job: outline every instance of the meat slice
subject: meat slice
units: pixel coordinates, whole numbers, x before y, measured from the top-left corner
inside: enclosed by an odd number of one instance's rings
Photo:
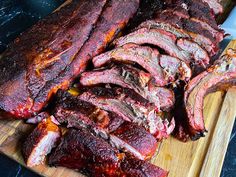
[[[56,124],[52,122],[51,117],[45,119],[44,118],[27,138],[23,144],[22,151],[23,157],[25,161],[27,166],[32,167],[39,164],[43,163],[45,158],[47,154],[49,154],[52,149],[52,148],[56,146],[60,138],[61,134],[60,129]]]
[[[185,105],[187,114],[188,126],[192,139],[196,139],[204,135],[205,130],[203,114],[203,104],[204,96],[209,93],[217,89],[224,89],[236,84],[236,51],[230,49],[226,52],[228,53],[218,60],[216,62],[212,67],[202,73],[191,80],[187,86],[185,91],[184,100]]]
[[[75,129],[70,129],[63,138],[60,144],[55,150],[49,157],[49,165],[54,166],[62,166],[78,170],[87,173],[91,176],[95,176],[99,174],[105,176],[113,176],[119,168],[120,161],[122,160],[122,155],[116,149],[112,147],[104,140],[93,135],[85,129],[81,128]]]
[[[188,80],[191,76],[191,70],[189,66],[184,62],[176,58],[172,57],[168,58],[170,63],[174,64],[175,67],[173,67],[165,62],[164,63],[166,56],[164,55],[160,55],[158,51],[149,47],[144,46],[140,46],[133,44],[127,44],[121,47],[118,47],[110,51],[104,53],[93,58],[93,63],[95,67],[100,67],[109,62],[110,61],[117,61],[125,63],[136,63],[143,67],[146,70],[155,78],[155,83],[160,86],[166,85],[171,82],[174,82],[179,79],[184,80]]]
[[[66,92],[58,93],[54,115],[60,123],[67,123],[67,127],[73,127],[75,128],[80,127],[84,127],[88,129],[94,133],[117,147],[118,149],[128,153],[142,160],[151,158],[154,154],[157,148],[157,142],[155,138],[148,132],[142,127],[132,123],[126,122],[119,116],[116,114],[111,112],[107,112],[87,102],[81,100],[77,97],[73,96]]]
[[[187,31],[199,34],[204,36],[213,42],[213,43],[216,42],[216,38],[213,35],[209,30],[204,28],[199,22],[193,21],[192,19],[186,18],[181,17],[183,16],[177,15],[173,15],[173,11],[169,10],[166,10],[161,13],[157,13],[154,18],[156,21],[161,22],[165,22],[170,24],[176,27],[181,29],[185,29]]]
[[[201,20],[201,19],[189,16],[183,16],[186,14],[180,14],[183,12],[179,12],[179,9],[176,10],[170,9],[166,10],[165,10],[163,14],[173,14],[177,15],[184,25],[186,24],[199,25],[201,30],[205,30],[208,32],[202,33],[206,35],[207,35],[216,40],[216,42],[219,42],[223,40],[224,36],[224,31],[219,28],[220,27],[215,27],[215,28],[211,26],[211,25],[206,22]],[[162,15],[162,19],[163,18],[165,15]],[[215,19],[213,21],[217,22],[215,20]]]
[[[55,107],[53,114],[58,121],[58,122],[62,124],[66,123],[68,128],[69,127],[75,127],[80,126],[95,130],[96,131],[100,131],[101,135],[102,136],[107,137],[106,133],[116,130],[124,121],[124,120],[116,114],[112,112],[108,112],[99,108],[92,104],[88,102],[79,99],[79,96],[72,95],[68,92],[59,90],[56,96]]]
[[[144,177],[166,177],[168,176],[168,172],[146,161],[143,161],[132,158],[126,158],[121,165],[122,170],[125,172],[126,176],[131,177],[131,176]]]
[[[216,29],[218,28],[215,18],[215,15],[211,9],[208,5],[208,4],[202,1],[194,0],[167,0],[166,3],[167,8],[169,9],[173,9],[175,14],[178,15],[182,15],[182,17],[189,18],[193,18],[198,19],[209,24],[211,26]]]
[[[110,141],[113,145],[119,149],[121,149],[133,155],[138,159],[144,160],[149,159],[153,156],[157,149],[157,144],[158,146],[156,139],[142,127],[138,126],[138,125],[133,123],[125,122],[117,129],[110,134]]]
[[[148,131],[158,139],[166,138],[172,132],[175,125],[173,119],[169,122],[168,118],[166,118],[160,111],[157,115],[156,110],[156,107],[145,99],[131,90],[123,88],[119,88],[115,87],[112,88],[94,87],[83,93],[79,97],[80,99],[88,102],[98,107],[107,111],[114,112],[125,120],[133,122],[143,126]]]
[[[89,129],[95,133],[108,141],[119,149],[128,153],[142,160],[151,158],[156,150],[157,146],[157,142],[155,138],[143,128],[139,126],[132,123],[123,123],[123,119],[116,114],[100,110],[95,106],[68,95],[65,97],[63,97],[63,103],[56,105],[56,109],[54,113],[57,120],[61,123],[67,123],[67,126],[76,128],[81,126]],[[115,127],[109,124],[115,125]],[[113,134],[109,134],[110,131]],[[73,100],[74,103],[72,103],[72,98]]]
[[[136,120],[136,121],[140,120],[149,114],[150,111],[155,111],[156,107],[145,99],[133,91],[129,89],[123,88],[114,87],[110,88],[96,87],[92,87],[94,88],[89,89],[81,94],[79,97],[80,99],[91,103],[103,109],[108,111],[115,112],[119,115],[123,117],[123,119],[127,121]]]
[[[206,2],[209,6],[212,10],[213,8],[214,13],[217,14],[224,12],[223,11],[223,6],[221,5],[219,0],[203,0],[203,2]]]
[[[209,64],[210,58],[209,59],[208,55],[205,50],[204,50],[196,43],[192,42],[189,40],[181,38],[177,42],[178,47],[179,47],[184,50],[190,53],[195,57],[193,58],[198,58],[200,59],[196,61],[196,64],[200,64],[198,65],[203,66],[205,67]]]
[[[83,73],[80,79],[80,83],[84,86],[91,86],[103,83],[104,84],[115,84],[124,87],[124,88],[128,88],[133,90],[152,103],[154,103],[157,108],[162,109],[168,110],[169,109],[173,106],[174,102],[174,97],[173,92],[167,89],[161,87],[157,87],[155,86],[150,82],[151,78],[149,74],[133,67],[124,65],[116,65],[112,67]],[[165,92],[166,95],[160,94],[164,92]]]
[[[157,46],[163,49],[167,53],[172,56],[177,57],[185,61],[189,61],[191,57],[189,53],[186,52],[181,50],[175,45],[176,37],[176,36],[164,30],[158,29],[153,29],[141,28],[123,37],[117,39],[114,43],[117,46],[122,46],[129,43],[133,43],[141,45],[142,44],[152,44]]]
[[[178,43],[178,41],[177,37],[173,34],[164,30],[160,29],[155,29],[141,28],[123,37],[119,38],[114,42],[116,46],[122,46],[129,43],[133,43],[141,45],[144,44],[150,44],[155,45],[163,49],[168,54],[174,57],[176,57],[189,64],[192,60],[193,61],[197,63],[204,63],[204,66],[208,64],[209,60],[210,60],[208,55],[207,52],[198,45],[195,43],[186,39],[184,39],[196,47],[196,51],[199,51],[196,53],[194,52],[189,49],[188,50],[189,45],[185,46],[178,44],[184,44],[182,43]],[[188,49],[187,51],[184,49]],[[186,42],[184,45],[187,44]],[[201,55],[198,54],[201,53]]]
[[[213,36],[216,40],[217,42],[221,42],[223,40],[224,36],[224,30],[223,30],[219,28],[215,29],[207,23],[195,18],[191,18],[192,21],[199,23],[202,27],[203,28],[209,31]]]
[[[1,78],[0,85],[0,107],[3,113],[8,112],[13,116],[22,118],[29,117],[38,112],[45,106],[50,98],[59,88],[66,89],[71,81],[81,72],[86,68],[88,60],[95,55],[101,52],[108,44],[115,37],[137,10],[139,4],[138,0],[133,0],[128,2],[124,1],[109,1],[107,4],[105,0],[92,1],[92,0],[87,1],[83,0],[81,1],[73,0],[71,3],[49,16],[44,20],[42,20],[26,32],[21,35],[15,42],[10,45],[8,50],[4,54],[0,64]]]
[[[70,129],[54,152],[49,156],[49,164],[52,166],[62,166],[78,170],[90,176],[105,176],[109,177],[130,176],[133,174],[137,174],[142,176],[159,177],[163,177],[167,175],[166,171],[147,162],[139,160],[135,158],[127,157],[123,153],[119,153],[116,149],[112,147],[104,140],[93,135],[86,130],[87,129],[79,128],[77,129]]]
[[[177,26],[172,25],[167,22],[160,22],[153,20],[149,20],[140,24],[138,28],[142,28],[143,27],[151,29],[152,28],[162,29],[167,31],[173,34],[178,38],[185,38],[193,40],[195,42],[205,49],[210,55],[211,56],[215,55],[218,50],[218,49],[216,46],[215,42],[213,42],[204,36],[197,33],[190,32],[180,28],[175,27]]]

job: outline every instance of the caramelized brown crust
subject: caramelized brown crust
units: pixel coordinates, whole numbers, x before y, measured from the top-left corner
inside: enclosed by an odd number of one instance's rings
[[[163,67],[161,59],[163,55],[160,55],[158,51],[149,47],[145,46],[141,46],[133,44],[127,44],[121,47],[118,47],[110,51],[104,53],[93,58],[93,63],[95,67],[99,67],[112,61],[123,62],[121,63],[131,64],[136,63],[138,64],[149,72],[151,76],[155,78],[155,84],[159,86],[163,86],[175,81],[179,79],[184,80],[188,80],[191,76],[191,71],[187,64],[177,58],[171,57],[173,58],[168,58],[173,62],[173,66],[174,65],[180,66],[175,68],[171,68],[171,65],[168,67],[172,69],[171,72],[174,74],[166,76],[165,73],[168,69],[164,67]],[[181,68],[185,71],[182,74],[179,70],[181,66],[186,66]],[[172,70],[175,69],[174,71]]]
[[[97,177],[103,176],[110,177],[118,177],[122,176],[127,177],[135,176],[142,177],[146,176],[155,177],[163,177],[167,176],[167,172],[162,169],[151,164],[150,163],[126,156],[118,151],[112,147],[104,140],[93,135],[85,129],[81,128],[76,129],[70,129],[62,140],[60,144],[50,156],[49,159],[49,165],[54,166],[62,166],[74,169],[81,171],[90,176]]]
[[[72,127],[77,128],[84,127],[91,131],[95,134],[99,136],[99,135],[104,139],[114,145],[120,150],[128,153],[142,160],[151,158],[157,148],[157,142],[155,138],[148,132],[144,128],[133,123],[125,122],[123,119],[113,112],[107,112],[87,102],[81,100],[77,97],[71,95],[67,93],[63,93],[58,99],[54,113],[57,120],[62,123],[66,123],[68,127]]]
[[[103,51],[108,44],[126,24],[136,11],[139,4],[139,0],[125,1],[118,1],[112,0],[106,3],[106,0],[90,1],[81,0],[83,1],[74,0],[68,5],[39,22],[29,30],[21,35],[10,47],[4,55],[0,63],[0,72],[3,79],[0,82],[0,108],[16,117],[29,117],[34,113],[40,111],[46,104],[49,99],[59,88],[63,89],[67,88],[71,80],[86,68],[88,60],[95,55]]]
[[[143,161],[132,158],[126,158],[121,165],[121,169],[123,170],[126,177],[148,177],[166,177],[168,176],[168,172],[164,170],[159,167],[155,166],[152,164],[146,161]]]
[[[174,10],[183,14],[189,18],[195,18],[203,21],[211,25],[213,28],[218,29],[218,27],[215,19],[215,15],[212,11],[208,4],[198,0],[166,0],[166,5],[168,9],[170,8]]]
[[[96,174],[102,174],[106,176],[111,176],[117,172],[115,171],[119,168],[119,164],[122,156],[117,150],[113,148],[104,140],[96,137],[83,128],[75,129],[70,129],[64,137],[59,145],[55,150],[49,157],[49,165],[54,166],[62,166],[86,172],[93,176],[96,176]]]
[[[172,91],[163,87],[158,87],[151,82],[152,78],[150,74],[136,68],[126,65],[118,64],[111,67],[107,67],[96,71],[85,72],[81,75],[80,82],[83,86],[92,86],[100,84],[114,84],[126,88],[132,89],[138,94],[152,103],[154,103],[157,108],[163,110],[163,109],[167,110],[171,108],[174,104],[174,95]],[[170,75],[167,74],[166,79],[172,80],[171,69],[167,68],[168,71],[162,71],[163,75],[169,71]],[[173,64],[170,60],[173,67],[175,63],[177,66],[173,72],[174,74],[179,67],[180,67],[178,62],[173,60]],[[162,80],[166,81],[163,76]],[[185,69],[183,72],[185,76]],[[172,77],[175,78],[175,75]],[[189,71],[191,71],[189,67]]]
[[[173,15],[173,12],[171,11],[163,11],[162,13],[158,13],[154,19],[160,22],[168,22],[168,23],[177,27],[181,29],[185,29],[187,31],[192,32],[198,34],[200,34],[208,38],[213,42],[215,42],[215,39],[213,35],[207,30],[202,27],[199,23],[187,18],[182,18],[182,17],[177,15]]]
[[[22,34],[12,43],[4,54],[0,62],[0,74],[1,78],[0,83],[0,107],[7,112],[10,112],[13,116],[20,117],[28,117],[32,115],[32,113],[39,111],[46,103],[51,94],[55,91],[55,86],[61,87],[65,87],[69,84],[68,81],[62,80],[58,83],[54,83],[49,87],[47,84],[53,80],[72,61],[74,56],[79,50],[87,39],[102,10],[102,9],[106,2],[105,0],[101,0],[95,1],[91,0],[87,1],[83,0],[82,1],[74,0],[69,4],[40,21],[31,28]],[[39,96],[40,92],[45,86],[49,89],[41,96]]]
[[[111,140],[114,144],[116,143],[115,140],[119,139],[123,142],[121,143],[119,148],[120,148],[129,153],[129,148],[130,147],[136,151],[138,152],[138,156],[135,157],[138,158],[142,160],[146,160],[152,158],[157,149],[157,144],[158,146],[156,139],[148,132],[142,127],[138,126],[139,125],[132,123],[126,122],[122,124],[118,129],[111,133],[110,137],[112,138],[115,137],[115,139]],[[132,152],[130,153],[133,155],[134,155]],[[127,145],[129,146],[128,148]]]
[[[114,127],[118,126],[123,122],[116,121],[116,119],[113,123],[114,117],[116,117],[115,113],[107,112],[86,101],[80,100],[78,96],[73,96],[69,93],[68,92],[59,90],[56,96],[56,101],[55,108],[53,112],[54,116],[55,116],[56,120],[63,124],[64,123],[66,123],[68,127],[72,127],[76,128],[77,126],[81,126],[89,128],[96,128],[100,129],[101,128],[107,131],[110,129],[112,130]],[[111,123],[116,124],[111,127],[110,126]]]
[[[226,89],[236,84],[236,51],[229,49],[226,55],[217,60],[214,65],[207,70],[197,76],[190,81],[186,88],[184,96],[184,103],[186,108],[187,116],[187,122],[190,135],[194,140],[200,138],[198,137],[204,136],[204,132],[206,131],[204,123],[203,110],[203,102],[205,95],[218,89]]]

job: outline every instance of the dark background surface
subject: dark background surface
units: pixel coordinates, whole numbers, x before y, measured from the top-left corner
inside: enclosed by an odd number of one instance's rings
[[[58,7],[65,0],[0,0],[0,53],[6,48],[9,41],[11,41],[21,32]],[[2,154],[0,154],[0,177],[35,177],[40,176],[24,167]],[[236,122],[234,127],[225,159],[224,164],[221,175],[221,177],[236,177]]]

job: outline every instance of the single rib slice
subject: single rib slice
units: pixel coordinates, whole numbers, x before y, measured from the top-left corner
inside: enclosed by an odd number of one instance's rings
[[[129,153],[139,159],[143,160],[150,159],[155,153],[157,149],[157,142],[155,138],[148,132],[142,127],[136,124],[128,122],[125,122],[117,129],[110,134],[110,141],[113,145],[119,149],[124,150],[124,151]]]
[[[101,108],[102,109],[109,111],[114,112],[121,116],[124,120],[129,121],[138,121],[138,122],[145,118],[150,112],[155,111],[155,106],[142,97],[140,95],[129,89],[123,88],[114,87],[110,88],[96,87],[94,87],[89,89],[80,95],[79,96],[80,99],[91,103]]]
[[[173,10],[166,10],[161,13],[157,13],[154,19],[159,22],[167,22],[172,25],[178,28],[183,29],[187,31],[199,34],[204,36],[209,39],[213,42],[215,42],[215,39],[212,33],[206,29],[198,22],[194,21],[190,18],[186,18],[181,16],[182,15],[171,15],[173,14]]]
[[[178,47],[179,47],[184,50],[187,51],[192,54],[195,59],[195,63],[205,67],[209,64],[210,58],[208,57],[208,53],[203,49],[196,43],[192,42],[189,40],[181,38],[182,39],[177,40],[177,43]]]
[[[185,105],[187,114],[188,126],[192,139],[196,139],[204,135],[205,129],[203,113],[203,104],[204,96],[209,93],[217,89],[224,89],[230,86],[236,85],[236,51],[228,50],[226,55],[221,58],[210,68],[194,78],[193,78],[187,86],[185,91],[184,100]]]
[[[182,38],[191,39],[205,49],[211,56],[215,55],[217,50],[216,47],[215,43],[210,40],[204,36],[200,34],[187,31],[181,28],[179,28],[167,22],[160,21],[156,20],[149,20],[140,24],[138,28],[146,27],[147,28],[153,28],[162,29],[167,31],[173,34],[178,38]]]
[[[58,141],[59,141],[61,134],[60,130],[58,126],[52,122],[51,118],[50,117],[46,119],[43,119],[33,131],[27,138],[23,144],[22,151],[23,157],[25,161],[27,166],[31,167],[43,163],[45,158],[47,154],[49,154],[52,148],[56,146]]]
[[[157,108],[163,109],[168,109],[172,107],[174,103],[174,97],[173,92],[167,89],[161,87],[157,87],[153,85],[150,81],[151,78],[149,74],[133,67],[124,65],[116,65],[109,68],[108,68],[87,72],[85,72],[81,75],[80,82],[83,86],[91,86],[101,84],[101,83],[106,84],[113,84],[121,86],[125,88],[128,88],[133,90],[152,103],[154,103]],[[166,95],[162,94],[163,92],[167,94]]]
[[[191,57],[189,53],[186,52],[181,50],[177,47],[175,43],[176,39],[176,36],[164,30],[160,29],[155,29],[141,28],[123,37],[119,38],[114,42],[116,46],[122,46],[129,43],[133,43],[141,45],[142,44],[152,44],[157,46],[163,49],[167,53],[172,56],[177,57],[185,61],[189,61]]]
[[[123,37],[117,39],[114,43],[118,46],[122,46],[129,43],[133,43],[141,45],[144,44],[150,44],[155,45],[163,49],[168,54],[174,57],[176,57],[189,64],[192,60],[193,61],[197,63],[204,63],[203,67],[209,63],[205,62],[210,60],[209,59],[207,52],[194,42],[186,39],[184,40],[189,42],[188,43],[184,43],[184,46],[180,45],[179,44],[176,36],[173,34],[162,29],[155,29],[141,28]],[[195,46],[197,51],[202,52],[202,55],[196,55],[193,51],[189,49],[189,44],[193,45]],[[200,61],[205,61],[203,62],[198,62]]]

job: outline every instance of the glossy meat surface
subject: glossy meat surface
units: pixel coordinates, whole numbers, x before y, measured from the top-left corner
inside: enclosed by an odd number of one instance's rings
[[[28,117],[42,109],[47,103],[50,98],[59,88],[66,89],[72,80],[85,69],[89,60],[95,55],[103,51],[106,47],[127,23],[129,19],[133,16],[137,9],[139,4],[138,0],[133,0],[128,3],[125,1],[110,1],[106,3],[106,0],[90,1],[79,1],[75,0],[68,5],[39,22],[13,42],[4,54],[0,64],[1,73],[2,77],[0,90],[1,90],[0,100],[1,112],[5,112],[9,113],[13,116],[23,118]],[[125,8],[130,8],[127,12]],[[32,44],[29,47],[28,43]],[[32,43],[32,38],[34,42]],[[19,70],[15,68],[20,68]]]
[[[168,176],[168,172],[164,170],[159,167],[155,166],[152,164],[146,161],[142,161],[132,158],[127,158],[121,165],[121,167],[125,173],[127,177],[148,177],[166,177]]]
[[[169,58],[176,67],[171,68],[172,66],[173,65],[169,65],[168,64],[169,68],[166,68],[165,62],[160,60],[166,55],[161,55],[158,51],[158,50],[145,46],[141,46],[133,44],[126,44],[121,47],[118,47],[110,51],[104,53],[93,58],[93,63],[95,67],[99,67],[104,65],[105,64],[113,61],[120,62],[127,64],[132,64],[136,63],[149,72],[151,76],[155,79],[155,84],[158,86],[163,86],[167,85],[172,82],[178,82],[179,78],[181,80],[188,80],[191,76],[191,72],[190,68],[186,63],[182,61],[177,58]],[[166,73],[170,67],[172,72],[173,73],[168,74]]]
[[[55,90],[52,88],[48,89],[41,97],[40,93],[43,88],[48,87],[47,83],[52,81],[69,64],[73,57],[83,45],[87,39],[103,8],[106,2],[105,0],[93,1],[80,1],[74,0],[72,3],[53,13],[22,34],[11,44],[4,54],[0,62],[1,77],[0,86],[1,93],[0,98],[0,103],[1,109],[17,117],[29,117],[33,113],[38,111],[43,107],[50,96]],[[50,87],[58,86],[63,87],[69,85],[68,81],[63,80],[59,83],[53,83]]]
[[[210,59],[207,52],[197,44],[188,39],[184,39],[187,43],[179,42],[183,39],[178,39],[176,35],[170,32],[163,29],[143,27],[127,35],[117,39],[114,42],[116,46],[122,46],[129,43],[134,43],[140,45],[142,45],[147,44],[156,46],[162,49],[169,55],[173,57],[176,57],[188,64],[191,62],[198,63],[202,64],[204,66],[208,64]],[[195,46],[192,49],[191,46]],[[196,54],[195,51],[199,51]]]
[[[138,125],[133,123],[125,122],[117,129],[110,134],[111,143],[113,144],[120,149],[123,149],[124,151],[129,153],[139,159],[144,160],[150,159],[155,153],[157,149],[158,145],[156,139],[148,132],[142,127]]]
[[[157,109],[164,110],[162,109],[167,110],[171,108],[174,104],[174,96],[173,92],[163,87],[159,87],[155,86],[156,85],[152,83],[150,74],[147,73],[143,71],[130,66],[126,65],[117,64],[117,65],[111,67],[111,68],[107,67],[99,70],[94,71],[86,72],[81,75],[80,82],[83,86],[92,86],[100,84],[114,84],[122,87],[131,89],[152,103],[154,103],[157,108]]]
[[[61,123],[66,123],[67,127],[71,127],[76,128],[84,127],[91,131],[95,134],[101,137],[111,144],[116,146],[120,150],[128,153],[142,160],[151,158],[154,154],[157,148],[157,142],[155,138],[148,132],[144,128],[133,123],[128,122],[123,120],[120,116],[113,112],[107,112],[87,102],[81,100],[77,97],[64,92],[60,95],[58,94],[57,102],[54,114],[57,120]]]
[[[193,139],[197,139],[202,136],[204,136],[204,132],[206,131],[204,123],[203,110],[203,102],[205,95],[216,90],[225,89],[229,88],[230,86],[234,86],[236,83],[236,50],[229,49],[226,53],[226,55],[222,56],[220,59],[216,60],[215,64],[206,71],[193,78],[187,86],[185,91],[184,98],[184,103],[186,108],[187,116],[187,122],[190,135]]]
[[[156,107],[151,103],[147,100],[140,96],[140,95],[129,89],[123,88],[114,87],[110,88],[97,87],[93,87],[83,93],[79,97],[80,99],[88,102],[95,105],[100,108],[115,113],[121,117],[126,121],[136,123],[142,126],[159,140],[167,137],[173,130],[175,123],[173,118],[166,117],[164,113],[156,111]]]

